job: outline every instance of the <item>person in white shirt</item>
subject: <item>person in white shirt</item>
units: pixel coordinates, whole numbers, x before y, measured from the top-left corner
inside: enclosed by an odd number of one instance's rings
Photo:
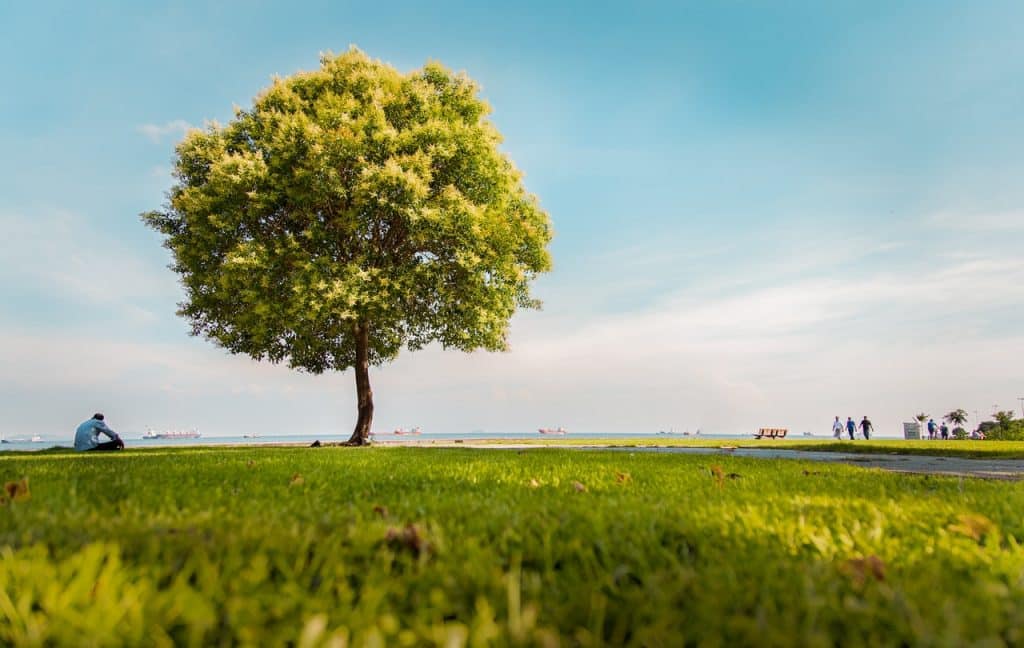
[[[119,435],[105,424],[103,413],[95,413],[93,417],[79,425],[76,430],[74,443],[76,451],[85,451],[96,450],[103,451],[120,450],[124,448],[124,444]],[[110,441],[100,442],[99,434],[109,437]]]

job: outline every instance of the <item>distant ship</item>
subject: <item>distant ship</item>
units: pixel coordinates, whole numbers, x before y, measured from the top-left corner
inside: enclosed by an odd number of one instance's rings
[[[28,439],[24,438],[0,439],[0,442],[5,443],[38,443],[44,441],[42,437],[38,435],[34,435]]]
[[[188,430],[174,430],[158,431],[151,429],[147,429],[146,433],[142,436],[142,439],[191,439],[198,438],[202,435],[195,428]]]
[[[417,435],[421,434],[421,430],[418,426],[410,429],[396,428],[392,433],[395,435]]]
[[[256,433],[252,433],[248,434],[243,434],[243,438],[258,438],[258,434]]]
[[[556,428],[539,428],[538,431],[540,434],[551,435],[565,435],[568,431],[562,427]]]
[[[674,435],[691,436],[691,433],[688,429],[680,432],[676,432],[671,427],[669,431],[660,430],[657,434],[664,435]],[[692,433],[694,435],[700,435],[702,431],[698,428],[695,432]]]

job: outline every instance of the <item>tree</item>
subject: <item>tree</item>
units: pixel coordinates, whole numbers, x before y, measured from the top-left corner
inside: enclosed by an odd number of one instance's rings
[[[967,412],[963,409],[956,409],[946,414],[944,418],[946,421],[957,426],[962,426],[967,421],[968,417]]]
[[[489,110],[471,79],[432,62],[406,75],[354,48],[343,54],[322,56],[319,70],[277,79],[228,123],[190,132],[176,148],[175,185],[163,210],[143,214],[144,223],[163,234],[186,294],[178,312],[191,323],[192,332],[229,350],[317,374],[354,368],[358,405],[357,421],[349,444],[367,444],[374,411],[368,368],[394,359],[403,347],[413,352],[431,343],[465,351],[507,349],[510,318],[517,308],[540,308],[528,289],[533,278],[551,268],[547,244],[553,235],[548,216],[522,185],[521,175],[499,148],[501,137],[487,117]]]
[[[968,418],[967,412],[961,407],[946,414],[943,418],[948,422],[954,426],[952,433],[954,438],[966,438],[966,430],[962,427]]]
[[[1024,420],[1014,420],[1014,411],[998,411],[993,414],[994,421],[987,421],[982,423],[979,427],[985,434],[987,439],[1000,440],[1020,440],[1024,439]]]
[[[997,423],[1001,428],[1009,428],[1014,418],[1014,411],[996,411],[993,415],[993,417]]]

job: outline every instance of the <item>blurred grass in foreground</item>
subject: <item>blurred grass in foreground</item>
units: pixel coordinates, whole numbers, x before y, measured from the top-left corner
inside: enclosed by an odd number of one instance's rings
[[[6,481],[27,477],[30,492],[0,507],[0,644],[19,645],[281,645],[652,645],[1019,645],[1024,642],[1024,484],[895,474],[847,466],[723,457],[546,450],[520,451],[396,448],[194,448],[130,451],[109,455],[29,454],[0,457],[0,476]]]

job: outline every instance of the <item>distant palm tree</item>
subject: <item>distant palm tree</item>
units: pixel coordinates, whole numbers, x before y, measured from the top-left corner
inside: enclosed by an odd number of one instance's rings
[[[959,408],[950,412],[943,417],[945,420],[953,425],[952,436],[956,439],[964,439],[968,436],[966,431],[963,426],[968,419],[967,412],[961,408]]]
[[[957,409],[950,412],[943,417],[947,422],[959,427],[963,425],[968,420],[967,412],[963,409]]]
[[[993,414],[993,416],[1001,428],[1008,428],[1014,417],[1014,413],[1011,409],[1007,411],[998,411]]]
[[[921,438],[924,438],[924,434],[923,427],[926,420],[928,420],[929,416],[928,414],[922,412],[915,416],[914,418],[918,421],[920,426],[919,431]]]

